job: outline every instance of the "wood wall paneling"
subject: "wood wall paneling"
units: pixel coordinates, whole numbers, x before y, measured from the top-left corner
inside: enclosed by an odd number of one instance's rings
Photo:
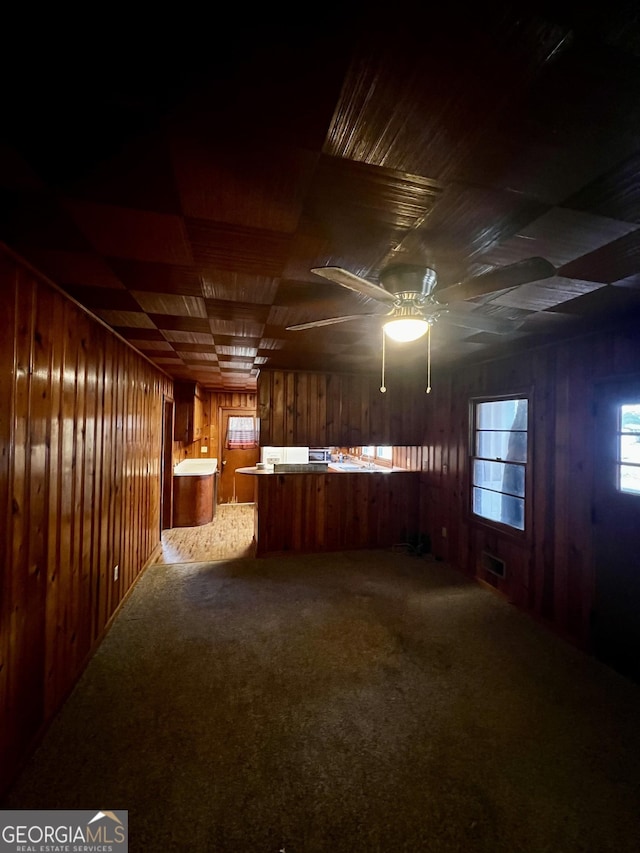
[[[59,333],[64,327],[64,316],[67,303],[62,299],[53,298],[48,324],[43,324],[41,334],[48,343],[49,354],[48,393],[49,402],[48,433],[48,463],[47,467],[48,487],[47,515],[48,519],[46,564],[47,570],[47,590],[45,612],[45,633],[49,640],[45,646],[45,696],[43,716],[45,720],[53,714],[61,699],[58,637],[58,612],[61,580],[60,571],[62,549],[61,534],[62,493],[65,486],[62,468],[62,399],[64,336]],[[95,561],[96,555],[95,549],[91,558]]]
[[[342,446],[342,424],[343,414],[342,409],[341,376],[337,374],[326,374],[324,383],[325,399],[325,436],[326,446]],[[310,446],[325,446],[325,445],[313,443],[310,442]],[[266,382],[264,387],[268,388]],[[265,441],[266,444],[271,443]]]
[[[272,400],[273,390],[272,383],[260,380],[260,375],[257,382],[257,415],[260,420],[261,436],[261,444],[264,436],[268,436],[273,435],[274,427],[272,420]]]
[[[45,598],[44,592],[46,580],[42,573],[43,566],[36,549],[42,533],[35,530],[36,546],[30,553],[31,490],[34,485],[32,481],[30,420],[31,402],[31,382],[33,374],[33,335],[35,288],[26,278],[22,270],[18,270],[15,281],[16,293],[20,292],[20,298],[10,294],[15,300],[13,337],[15,341],[14,358],[14,381],[12,405],[12,423],[13,465],[10,474],[10,514],[7,535],[9,550],[8,566],[10,574],[9,601],[10,605],[9,634],[10,657],[8,678],[9,706],[13,706],[12,722],[18,744],[26,742],[38,723],[39,709],[42,705],[43,689],[41,673],[44,643],[44,621],[42,617]]]
[[[295,445],[355,447],[368,444],[405,445],[419,446],[422,442],[422,424],[425,401],[424,388],[410,376],[399,377],[386,394],[381,394],[378,379],[367,375],[310,373],[302,371],[268,370],[262,369],[258,379],[259,412],[261,419],[261,444],[279,446]]]
[[[172,381],[65,296],[3,248],[0,254],[0,305],[6,333],[0,336],[0,361],[9,368],[0,374],[0,791],[7,786],[38,737],[70,691],[107,628],[110,619],[159,542],[159,468],[163,393],[172,394]],[[112,578],[115,561],[120,563],[119,580]]]
[[[636,373],[640,357],[640,342],[631,322],[612,334],[611,330],[537,348],[514,359],[506,358],[462,366],[439,378],[425,409],[422,424],[424,449],[420,479],[420,526],[428,533],[434,554],[496,589],[510,601],[542,621],[566,639],[585,648],[589,648],[590,617],[594,599],[595,577],[591,512],[595,477],[601,476],[594,439],[594,408],[598,380]],[[524,535],[473,517],[470,511],[469,432],[469,402],[476,397],[523,393],[531,394],[531,405],[528,530]],[[505,578],[493,576],[482,568],[482,551],[487,551],[505,561]],[[447,528],[446,541],[442,536],[442,528]]]
[[[555,435],[559,422],[556,406],[556,389],[558,384],[556,377],[557,359],[552,356],[552,351],[544,349],[533,354],[533,377],[544,377],[544,383],[534,378],[532,449],[532,464],[530,473],[534,497],[530,515],[536,546],[533,553],[529,597],[529,606],[534,614],[550,624],[555,620],[555,601],[554,597],[555,579],[556,503],[557,497],[555,486],[546,493],[545,500],[535,499],[539,489],[545,485],[555,483],[555,473],[557,456]]]
[[[0,278],[8,294],[2,301],[5,334],[0,335],[0,364],[6,365],[8,369],[0,370],[0,526],[5,535],[0,538],[0,718],[5,721],[7,729],[15,730],[16,708],[11,696],[10,671],[13,675],[12,658],[14,651],[10,642],[11,630],[12,594],[13,574],[11,570],[12,562],[12,530],[13,498],[10,492],[13,467],[13,410],[14,406],[16,339],[15,331],[16,313],[16,289],[15,278],[17,274],[16,268],[0,254]],[[17,744],[1,736],[6,762],[14,766],[17,759]]]

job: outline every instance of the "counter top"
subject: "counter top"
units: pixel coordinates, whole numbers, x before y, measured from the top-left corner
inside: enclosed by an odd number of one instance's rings
[[[217,469],[217,458],[208,458],[206,459],[186,459],[176,465],[173,470],[174,476],[205,476],[215,474]]]
[[[329,470],[339,472],[362,473],[379,473],[383,474],[403,472],[408,473],[406,469],[376,465],[367,465],[369,464],[350,461],[336,462],[329,463]]]
[[[417,473],[401,468],[390,468],[379,466],[369,467],[355,463],[329,463],[326,469],[321,471],[310,469],[309,471],[299,470],[304,466],[297,466],[295,471],[274,471],[273,467],[261,469],[254,467],[237,468],[235,473],[263,476],[268,475],[281,474],[304,473],[310,474],[317,473],[357,473],[368,474]]]
[[[335,467],[322,474],[314,472],[307,474],[281,472],[285,475],[254,467],[239,469],[252,478],[254,489],[256,558],[273,554],[308,553],[349,550],[356,548],[385,548],[406,540],[407,531],[419,530],[419,512],[420,474],[416,471],[386,468],[384,475],[375,469],[342,470]]]

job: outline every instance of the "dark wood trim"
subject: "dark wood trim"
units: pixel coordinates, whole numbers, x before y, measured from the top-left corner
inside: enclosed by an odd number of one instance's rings
[[[163,399],[162,446],[161,491],[161,525],[160,536],[163,530],[171,528],[173,524],[173,478],[172,474],[173,466],[173,441],[175,410],[175,404],[173,398],[165,395]]]

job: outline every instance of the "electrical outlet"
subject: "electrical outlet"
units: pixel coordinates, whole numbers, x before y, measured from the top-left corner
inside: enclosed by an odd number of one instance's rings
[[[208,447],[206,446],[201,446],[201,453],[206,454],[204,453],[208,453]]]
[[[113,571],[114,577],[114,581],[117,581],[119,576],[119,566],[117,563],[114,568],[114,573]]]
[[[447,538],[447,528],[443,526],[442,529],[442,538]]]

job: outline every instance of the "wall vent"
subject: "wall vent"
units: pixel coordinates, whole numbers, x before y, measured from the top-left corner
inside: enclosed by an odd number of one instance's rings
[[[481,552],[481,567],[485,570],[501,578],[504,578],[506,574],[505,562],[486,551]]]

